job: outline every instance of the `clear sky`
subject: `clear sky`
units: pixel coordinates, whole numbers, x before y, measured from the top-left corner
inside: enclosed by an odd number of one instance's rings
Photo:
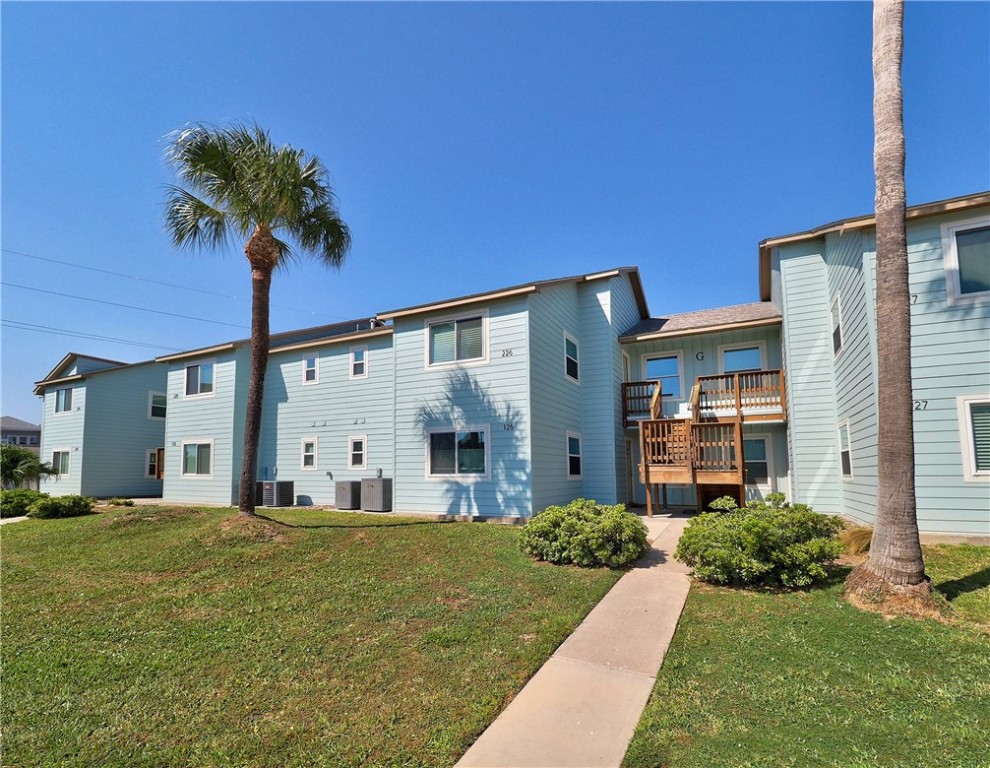
[[[40,423],[41,407],[31,388],[69,351],[132,362],[249,335],[249,274],[242,253],[187,253],[171,247],[162,225],[163,186],[173,178],[162,158],[166,134],[190,122],[258,121],[278,141],[318,155],[329,168],[354,245],[339,273],[301,262],[275,277],[272,331],[371,316],[378,311],[548,278],[637,264],[654,315],[758,300],[757,242],[873,210],[871,10],[869,3],[438,3],[1,3],[2,66],[2,413]],[[990,3],[907,3],[904,79],[909,204],[990,189]]]

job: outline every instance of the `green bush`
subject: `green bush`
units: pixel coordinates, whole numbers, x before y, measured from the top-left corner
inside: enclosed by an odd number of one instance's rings
[[[810,507],[802,504],[788,505],[781,497],[767,502],[751,502],[744,508],[703,514],[693,519],[684,530],[675,552],[675,557],[694,569],[694,574],[699,580],[719,584],[752,585],[795,588],[807,586],[824,580],[828,576],[827,566],[842,553],[842,545],[836,537],[844,524],[839,518],[814,512]]]
[[[559,564],[573,564],[586,567],[605,566],[611,568],[621,567],[639,558],[648,548],[646,526],[636,516],[626,511],[624,505],[599,505],[593,500],[578,499],[564,506],[550,506],[531,520],[523,529],[520,542],[523,551],[540,559]]]
[[[18,517],[26,515],[29,505],[42,498],[46,498],[47,494],[28,489],[0,490],[0,518]]]
[[[37,500],[28,508],[27,516],[41,519],[74,517],[91,514],[94,501],[90,498],[77,495],[68,495],[60,497],[48,497]]]
[[[106,504],[112,506],[119,506],[132,507],[135,503],[132,499],[128,498],[115,497],[111,497],[106,500]]]

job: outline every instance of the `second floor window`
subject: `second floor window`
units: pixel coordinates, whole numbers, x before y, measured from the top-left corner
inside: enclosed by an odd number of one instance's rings
[[[72,388],[65,388],[56,390],[55,399],[55,413],[71,412],[72,408],[72,396],[73,392]]]
[[[565,341],[565,372],[566,376],[575,381],[579,381],[579,369],[578,346],[577,341],[565,333],[564,343]]]
[[[306,384],[318,383],[318,379],[317,356],[303,358],[303,383]]]
[[[185,368],[185,392],[186,396],[193,396],[213,393],[214,389],[213,385],[214,379],[214,363],[202,363],[200,364],[190,365]]]
[[[367,377],[367,347],[358,347],[352,348],[350,352],[350,378],[363,378]]]
[[[482,315],[433,323],[429,325],[429,365],[436,365],[455,362],[484,359],[485,353],[483,332],[484,324]]]
[[[682,398],[680,371],[680,359],[678,355],[670,355],[647,358],[645,364],[646,380],[661,382],[663,396],[678,399]]]

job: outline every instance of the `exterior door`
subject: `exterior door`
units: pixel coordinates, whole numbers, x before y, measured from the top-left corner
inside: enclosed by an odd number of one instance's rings
[[[165,451],[164,447],[156,448],[156,459],[155,480],[162,480],[164,476],[164,471]]]
[[[771,459],[771,441],[769,435],[752,435],[744,437],[743,441],[746,500],[762,500],[773,490],[773,475]]]

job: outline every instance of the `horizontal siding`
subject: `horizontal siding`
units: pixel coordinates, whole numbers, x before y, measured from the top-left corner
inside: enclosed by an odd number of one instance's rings
[[[625,503],[635,501],[635,485],[638,478],[638,472],[635,466],[626,466],[626,443],[627,435],[623,424],[622,417],[623,350],[616,337],[611,346],[611,359],[612,429],[615,478],[616,500]],[[613,333],[617,336],[621,336],[643,319],[628,276],[623,275],[608,281],[611,294],[611,324]]]
[[[612,295],[608,284],[600,281],[579,285],[578,298],[582,363],[580,380],[582,453],[582,496],[607,504],[615,504],[618,500],[616,480],[617,453],[616,448],[616,419],[621,417],[621,411],[617,412],[617,396],[615,382],[615,371],[618,354],[618,330],[611,325]]]
[[[40,453],[41,461],[51,462],[53,451],[69,450],[70,455],[69,474],[56,478],[40,478],[39,489],[43,492],[56,496],[78,494],[82,493],[83,461],[85,454],[84,435],[87,406],[87,385],[85,381],[67,385],[73,389],[72,400],[72,412],[55,414],[56,390],[64,387],[47,387],[44,398]]]

